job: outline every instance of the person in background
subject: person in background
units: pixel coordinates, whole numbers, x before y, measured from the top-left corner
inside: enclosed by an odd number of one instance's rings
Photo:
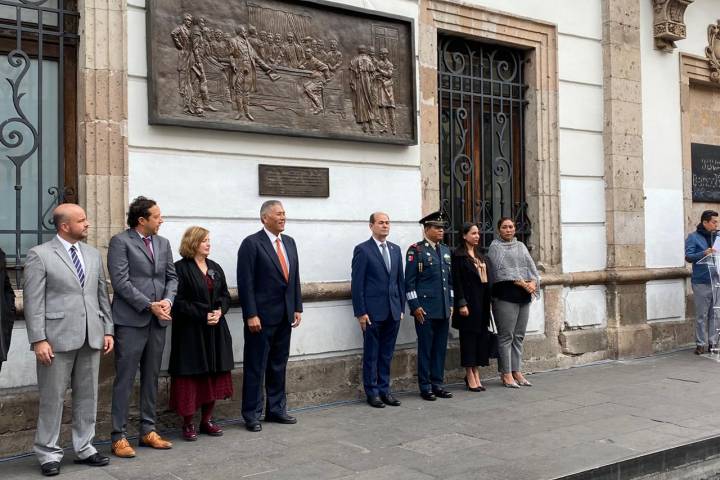
[[[140,370],[140,436],[138,445],[158,449],[169,449],[173,445],[156,432],[156,407],[158,383],[166,336],[166,328],[172,320],[171,309],[177,289],[177,279],[170,244],[167,239],[157,234],[163,222],[159,206],[152,200],[141,196],[134,199],[129,207],[127,218],[128,229],[111,237],[108,253],[108,269],[114,291],[112,303],[112,310],[116,328],[115,375],[113,386],[111,414],[112,427],[111,436],[113,454],[121,458],[131,458],[136,454],[126,438],[129,403],[137,371]]]
[[[0,295],[0,371],[3,362],[7,360],[15,318],[15,296],[14,291],[11,285],[9,276],[6,269],[6,253],[0,248],[0,285],[2,285],[2,292]]]
[[[521,371],[524,338],[528,320],[531,301],[539,286],[540,279],[536,266],[525,245],[514,237],[516,230],[514,221],[508,217],[502,217],[497,223],[499,238],[494,240],[489,247],[488,256],[491,265],[492,291],[492,309],[498,333],[498,346],[499,356],[498,365],[503,385],[509,388],[519,388],[519,386],[531,386]]]
[[[376,212],[370,215],[369,226],[372,233],[371,238],[355,247],[352,260],[351,291],[354,313],[357,318],[363,333],[363,382],[368,404],[376,408],[382,408],[386,405],[398,406],[402,403],[390,393],[390,369],[397,336],[405,307],[404,280],[401,249],[397,245],[386,240],[390,232],[390,219],[386,213]]]
[[[187,229],[182,238],[179,250],[182,259],[174,263],[178,280],[178,290],[171,312],[173,320],[170,361],[168,370],[171,377],[170,408],[183,418],[182,436],[186,441],[197,440],[197,432],[192,418],[198,409],[202,410],[199,432],[212,436],[219,436],[223,434],[222,428],[211,420],[215,401],[230,398],[233,393],[231,371],[234,365],[231,336],[225,316],[230,306],[230,298],[224,273],[220,265],[208,258],[211,246],[208,230],[197,225]]]
[[[286,214],[281,201],[269,200],[262,204],[260,211],[262,229],[244,239],[238,251],[237,270],[238,293],[245,323],[244,330],[242,413],[247,431],[261,432],[260,418],[265,404],[265,421],[283,424],[295,424],[298,420],[287,413],[286,386],[286,373],[292,329],[300,325],[302,318],[302,304],[297,247],[293,238],[285,234]],[[262,394],[263,379],[266,394],[265,403]]]
[[[64,452],[59,442],[66,391],[71,386],[72,404],[72,445],[77,456],[76,463],[97,467],[108,465],[109,458],[99,453],[93,445],[96,421],[99,371],[101,352],[108,354],[114,349],[113,322],[104,267],[99,251],[83,242],[87,238],[89,226],[84,210],[75,204],[59,204],[53,212],[53,222],[58,233],[54,238],[29,250],[24,268],[25,277],[23,295],[28,339],[36,356],[37,380],[39,395],[38,420],[33,449],[41,465],[41,471],[44,476],[58,476]]]
[[[685,260],[692,265],[691,285],[693,293],[696,317],[695,328],[695,335],[696,347],[694,352],[697,356],[705,353],[707,347],[708,351],[717,345],[717,327],[714,312],[710,272],[707,265],[697,263],[703,258],[716,252],[713,246],[718,224],[718,212],[711,210],[706,210],[701,213],[700,222],[696,227],[696,231],[689,234],[685,241]]]
[[[488,279],[488,266],[487,261],[478,248],[480,235],[477,224],[467,222],[461,227],[462,241],[452,254],[452,269],[454,300],[454,313],[452,319],[452,327],[459,330],[460,358],[461,364],[466,370],[465,382],[468,390],[476,392],[486,390],[481,382],[477,366],[489,366],[488,328],[490,316],[490,291]]]
[[[418,380],[421,398],[428,401],[434,401],[438,398],[452,398],[453,394],[444,388],[444,369],[449,328],[449,320],[453,312],[453,295],[451,271],[451,257],[449,247],[441,243],[443,238],[446,224],[446,217],[442,211],[436,211],[418,221],[423,225],[424,237],[420,242],[413,244],[408,248],[405,267],[405,290],[410,311],[414,317],[417,336],[417,358]]]

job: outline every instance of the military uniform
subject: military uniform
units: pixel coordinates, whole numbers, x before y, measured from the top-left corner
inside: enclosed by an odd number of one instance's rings
[[[444,367],[453,296],[451,269],[451,255],[449,247],[441,243],[434,244],[427,239],[411,245],[407,251],[405,271],[405,290],[411,314],[421,307],[426,312],[422,324],[416,316],[415,326],[418,340],[417,364],[419,388],[423,398],[434,400],[435,395],[448,399],[451,394],[442,388],[444,377]],[[437,217],[442,218],[439,211],[420,220],[424,224],[440,223]]]

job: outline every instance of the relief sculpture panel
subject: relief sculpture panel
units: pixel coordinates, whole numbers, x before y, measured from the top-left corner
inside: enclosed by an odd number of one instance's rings
[[[417,143],[415,100],[415,68],[412,22],[408,19],[376,15],[364,10],[341,8],[312,1],[249,0],[149,0],[148,5],[148,66],[149,118],[151,124],[170,125],[411,145]]]

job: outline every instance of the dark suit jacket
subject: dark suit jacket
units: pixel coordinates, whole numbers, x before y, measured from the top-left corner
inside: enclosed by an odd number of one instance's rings
[[[223,269],[215,262],[207,258],[208,274],[213,279],[213,290],[209,291],[205,277],[193,259],[180,259],[175,265],[178,281],[178,289],[172,309],[173,324],[171,342],[172,347],[168,371],[172,376],[210,374],[231,371],[234,365],[232,346],[232,339],[225,316],[230,307],[230,298]],[[207,325],[207,313],[220,307],[222,315],[217,325]]]
[[[388,272],[376,241],[372,238],[356,246],[353,252],[351,282],[351,292],[355,317],[367,314],[372,322],[385,320],[391,316],[393,320],[398,321],[405,308],[404,277],[401,252],[399,246],[387,241],[391,262],[391,271]]]
[[[158,235],[153,235],[154,262],[152,261],[143,241],[134,229],[128,229],[111,237],[107,259],[109,272],[114,293],[112,303],[113,322],[117,325],[136,327],[144,327],[151,321],[152,315],[149,309],[149,303],[166,299],[173,303],[177,288],[177,279],[170,244],[167,239]],[[167,322],[159,322],[163,326],[167,326]]]
[[[10,279],[6,270],[6,255],[0,248],[0,286],[2,289],[2,294],[0,294],[0,362],[4,362],[7,358],[15,317],[15,297],[13,289],[10,283]]]
[[[245,322],[253,316],[259,316],[262,324],[275,325],[283,321],[293,322],[295,312],[302,312],[302,304],[297,249],[294,240],[285,234],[280,235],[288,258],[289,279],[286,283],[276,251],[263,228],[258,232],[244,239],[238,251],[237,274],[238,293]]]
[[[482,283],[479,275],[472,261],[467,255],[463,246],[459,246],[453,253],[452,260],[452,272],[454,295],[454,311],[452,319],[452,326],[457,329],[481,333],[487,332],[490,315],[490,283]],[[468,316],[459,315],[459,308],[467,305],[469,312]],[[488,276],[491,269],[487,259],[485,259]]]

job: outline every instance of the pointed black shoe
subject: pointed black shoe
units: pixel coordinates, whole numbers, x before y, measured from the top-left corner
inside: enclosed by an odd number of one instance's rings
[[[41,465],[41,469],[42,475],[47,476],[57,476],[60,472],[60,462],[52,462],[52,461]]]
[[[452,398],[453,394],[450,392],[446,390],[441,388],[438,388],[433,390],[433,394],[437,397],[442,398]]]
[[[435,401],[437,398],[434,393],[430,392],[421,392],[420,394],[423,399],[429,401]]]
[[[84,459],[78,459],[74,460],[74,463],[100,467],[105,466],[109,464],[109,458],[100,454],[96,452],[96,453]]]
[[[397,399],[390,393],[386,394],[388,395],[380,395],[380,400],[385,404],[391,406],[400,406],[401,402]]]
[[[367,403],[371,406],[375,408],[384,408],[385,404],[381,401],[380,397],[376,396],[367,396]]]
[[[254,432],[258,432],[262,431],[262,427],[259,421],[255,420],[256,421],[246,422],[245,424],[245,428],[249,431]]]
[[[265,416],[265,421],[270,422],[284,424],[296,424],[297,420],[296,418],[285,413],[286,414],[269,414]]]

